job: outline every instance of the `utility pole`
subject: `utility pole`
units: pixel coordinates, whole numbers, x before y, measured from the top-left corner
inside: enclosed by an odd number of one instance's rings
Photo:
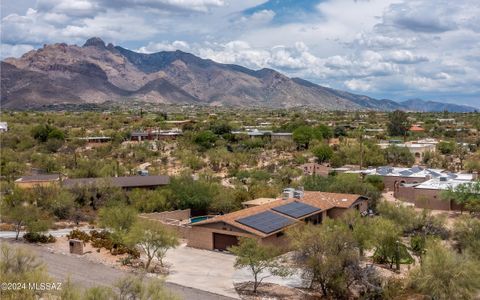
[[[396,266],[396,270],[399,271],[400,269],[400,243],[397,239],[396,243],[395,260]]]
[[[363,143],[363,138],[364,132],[363,127],[360,126],[359,129],[359,135],[360,153],[360,170],[364,169],[363,168],[363,158],[364,154]]]

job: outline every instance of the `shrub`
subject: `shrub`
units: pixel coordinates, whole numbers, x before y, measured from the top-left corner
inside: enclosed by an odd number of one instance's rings
[[[70,239],[76,239],[80,240],[84,242],[88,242],[90,241],[90,237],[88,233],[82,231],[77,229],[73,229],[68,235],[67,233],[67,238]]]
[[[56,238],[51,235],[47,235],[34,232],[30,232],[23,235],[24,239],[30,243],[52,243],[56,242]]]

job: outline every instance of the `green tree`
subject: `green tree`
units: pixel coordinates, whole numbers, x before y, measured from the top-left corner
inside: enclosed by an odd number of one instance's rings
[[[457,204],[469,211],[476,212],[480,211],[480,181],[478,180],[474,182],[467,182],[463,184],[458,185],[454,187],[451,187],[443,192],[442,191],[441,198],[447,201],[453,201]]]
[[[44,124],[46,125],[39,125],[33,128],[31,132],[33,138],[43,143],[50,139],[64,140],[65,137],[63,132],[59,130],[59,129],[48,124]]]
[[[117,206],[105,207],[100,209],[98,214],[101,226],[112,230],[113,239],[117,242],[123,241],[130,230],[137,221],[137,212],[134,208],[122,205],[115,205]]]
[[[436,241],[431,241],[427,244],[426,253],[422,259],[422,264],[411,272],[409,279],[411,288],[431,297],[433,299],[443,300],[456,299],[473,299],[477,296],[480,289],[480,270],[478,267],[478,262],[471,260],[448,249],[448,248]]]
[[[395,223],[387,219],[381,217],[375,219],[374,226],[374,234],[375,238],[374,243],[375,248],[374,259],[377,263],[388,263],[391,269],[395,263],[398,271],[402,256],[408,255],[405,247],[400,241],[400,234],[401,232],[398,228]]]
[[[468,253],[473,257],[480,261],[480,219],[470,216],[463,216],[455,222],[453,230],[453,238],[455,242],[455,247],[462,253]]]
[[[415,158],[408,148],[404,147],[400,147],[393,144],[388,147],[388,148],[384,150],[387,163],[396,166],[401,165],[408,166],[412,165],[415,161]]]
[[[358,269],[359,259],[355,240],[351,232],[345,224],[340,221],[335,221],[327,218],[321,226],[317,226],[309,224],[292,228],[288,233],[292,245],[296,252],[295,260],[297,264],[303,272],[304,278],[311,279],[310,288],[315,288],[319,287],[325,297],[341,297],[346,294],[349,286],[353,279],[354,275],[352,271]]]
[[[294,130],[292,136],[294,141],[297,145],[299,148],[303,148],[308,149],[311,141],[314,137],[314,132],[312,128],[308,126],[300,126]]]
[[[175,178],[171,180],[170,188],[172,192],[170,193],[169,198],[173,205],[175,207],[179,209],[186,209],[188,208],[200,210],[206,210],[209,206],[215,194],[215,187],[210,183],[200,180],[194,180],[190,177],[185,176],[183,177]]]
[[[202,150],[210,149],[210,148],[214,147],[217,137],[212,131],[201,131],[197,133],[196,133],[193,138],[193,142],[199,146]]]
[[[322,163],[330,160],[330,159],[333,155],[333,151],[330,147],[329,145],[323,143],[313,148],[312,152],[316,158],[318,163]]]
[[[454,142],[442,141],[437,144],[437,149],[439,150],[441,154],[445,155],[449,155],[453,154],[456,148],[456,146]]]
[[[409,128],[408,114],[403,111],[399,110],[397,110],[389,114],[389,121],[387,125],[389,135],[392,136],[406,136]]]
[[[393,222],[397,225],[395,227],[405,233],[409,233],[418,228],[421,227],[419,216],[414,208],[401,205],[397,205],[384,201],[377,205],[377,211],[380,216]]]
[[[334,128],[334,132],[333,133],[335,138],[347,136],[347,133],[344,126],[338,126]]]
[[[277,257],[280,253],[278,248],[260,244],[258,240],[254,239],[241,237],[237,246],[232,246],[228,250],[236,256],[235,264],[235,268],[248,268],[252,273],[254,281],[253,292],[256,293],[258,287],[264,279],[270,275],[261,276],[265,271],[275,275],[284,276],[288,275],[288,271],[278,263]]]
[[[313,134],[315,138],[319,140],[324,140],[322,139],[328,140],[333,137],[333,132],[331,128],[326,125],[322,124],[319,125],[313,129]]]
[[[30,233],[35,233],[44,232],[48,230],[52,222],[51,218],[46,212],[41,210],[38,206],[33,204],[34,196],[31,190],[15,189],[11,194],[4,198],[1,206],[2,210],[2,219],[7,222],[15,224],[16,238],[18,240],[20,232],[23,228]]]
[[[131,229],[126,238],[127,244],[140,247],[147,257],[147,261],[144,268],[148,271],[152,261],[155,257],[163,267],[163,259],[170,248],[176,247],[179,243],[178,238],[175,232],[159,222],[145,219],[139,219],[137,223]]]
[[[167,198],[169,194],[169,190],[165,189],[150,190],[138,189],[134,189],[133,191],[129,192],[128,197],[132,204],[139,212],[143,213],[160,212],[168,210],[171,208]]]
[[[342,220],[347,224],[350,229],[355,240],[359,251],[359,255],[362,256],[364,255],[364,251],[372,248],[373,246],[374,236],[373,238],[371,230],[372,228],[371,219],[362,217],[358,211],[350,210],[342,215]]]

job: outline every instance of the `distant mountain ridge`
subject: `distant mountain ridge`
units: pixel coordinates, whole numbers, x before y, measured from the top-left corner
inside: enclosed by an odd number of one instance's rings
[[[45,105],[98,103],[128,99],[163,104],[187,104],[277,108],[308,107],[320,110],[381,110],[388,111],[399,109],[431,111],[442,108],[469,111],[475,110],[465,106],[432,102],[424,102],[420,105],[408,101],[401,103],[385,99],[381,100],[321,86],[299,78],[290,78],[272,69],[253,70],[237,65],[219,63],[180,51],[165,51],[149,54],[139,53],[111,44],[106,45],[100,38],[92,38],[87,40],[83,46],[60,44],[46,45],[42,48],[28,52],[18,59],[9,58],[1,62],[1,93],[0,102],[3,107],[12,109],[33,108]]]
[[[476,108],[464,105],[460,105],[456,104],[439,102],[430,101],[426,101],[419,99],[411,99],[404,101],[400,102],[400,105],[406,109],[414,111],[425,112],[441,112],[445,111],[456,112],[474,112],[479,110]]]

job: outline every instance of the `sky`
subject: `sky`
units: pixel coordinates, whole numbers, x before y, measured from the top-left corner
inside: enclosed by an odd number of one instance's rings
[[[25,52],[41,47],[45,44],[63,42],[82,45],[86,39],[95,36],[122,47],[145,53],[180,50],[219,62],[237,64],[254,69],[272,68],[293,77],[300,77],[321,85],[375,97],[400,101],[415,98],[470,105],[480,108],[480,0],[267,0],[76,0],[1,0],[1,58],[21,56]]]

